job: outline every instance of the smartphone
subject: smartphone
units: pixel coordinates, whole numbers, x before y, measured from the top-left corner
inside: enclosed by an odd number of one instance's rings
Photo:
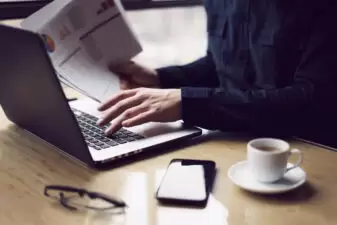
[[[203,160],[181,159],[173,159],[169,164],[156,192],[156,197],[159,201],[163,203],[185,205],[206,206],[208,198],[213,181],[215,173],[215,161]]]

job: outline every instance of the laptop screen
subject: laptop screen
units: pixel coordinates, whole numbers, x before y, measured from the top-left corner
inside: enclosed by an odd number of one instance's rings
[[[8,119],[33,134],[61,149],[68,155],[88,163],[92,163],[92,159],[77,123],[76,119],[71,111],[67,101],[45,49],[44,45],[41,39],[38,35],[22,30],[0,25],[0,52],[6,52],[6,54],[0,54],[0,72],[1,76],[0,91],[0,103]]]
[[[27,17],[44,6],[52,1],[53,0],[0,0],[0,20],[11,19],[19,19]]]

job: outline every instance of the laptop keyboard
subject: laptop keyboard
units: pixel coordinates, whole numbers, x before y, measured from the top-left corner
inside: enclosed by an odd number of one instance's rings
[[[127,130],[122,128],[111,136],[106,136],[103,131],[110,125],[100,126],[96,125],[98,118],[83,112],[76,109],[72,108],[83,135],[88,146],[93,148],[97,150],[102,150],[114,146],[127,143],[127,142],[131,142],[139,139],[143,139],[144,137],[140,135]]]

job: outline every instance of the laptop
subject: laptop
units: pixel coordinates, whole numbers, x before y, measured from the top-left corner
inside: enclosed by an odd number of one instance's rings
[[[77,100],[68,102],[52,64],[39,35],[29,31],[0,25],[0,75],[1,79],[0,90],[0,103],[8,119],[32,134],[57,147],[61,152],[90,166],[96,166],[108,162],[125,158],[148,151],[155,151],[162,145],[170,142],[186,140],[200,135],[203,131],[196,127],[190,127],[179,121],[171,123],[148,123],[126,129],[122,128],[110,137],[105,136],[103,132],[107,126],[100,127],[95,124],[101,114],[96,110],[99,103],[90,99]]]

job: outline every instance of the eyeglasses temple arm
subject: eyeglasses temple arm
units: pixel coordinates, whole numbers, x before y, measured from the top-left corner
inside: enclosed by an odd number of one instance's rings
[[[95,198],[100,198],[108,202],[117,206],[118,207],[127,207],[127,205],[124,201],[116,199],[110,196],[105,195],[105,194],[94,192],[88,192],[88,195],[89,197],[94,199]]]
[[[85,193],[89,193],[84,189],[81,189],[68,186],[56,185],[49,185],[45,187],[44,194],[45,196],[49,196],[48,191],[51,190],[64,191],[71,192],[75,192],[80,194],[81,196],[85,194]]]

